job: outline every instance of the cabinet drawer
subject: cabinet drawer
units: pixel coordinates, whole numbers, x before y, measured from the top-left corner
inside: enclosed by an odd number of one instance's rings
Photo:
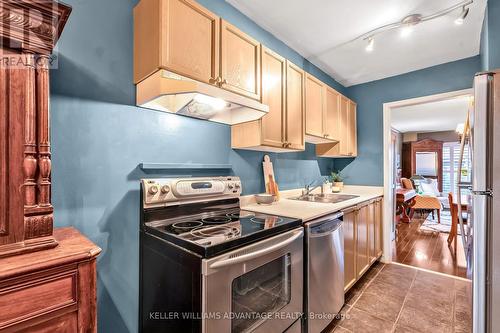
[[[0,289],[0,330],[14,323],[26,320],[74,305],[76,306],[77,298],[77,271],[73,271],[44,277],[21,283],[8,286]]]

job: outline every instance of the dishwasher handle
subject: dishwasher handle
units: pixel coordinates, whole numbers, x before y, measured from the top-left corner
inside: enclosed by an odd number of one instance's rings
[[[340,215],[336,218],[332,219],[324,220],[312,226],[307,226],[308,230],[308,237],[313,238],[317,238],[326,236],[332,234],[341,228],[343,222]]]

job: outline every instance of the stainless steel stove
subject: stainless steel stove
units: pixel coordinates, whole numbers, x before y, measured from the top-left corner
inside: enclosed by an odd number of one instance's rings
[[[283,332],[287,330],[300,330],[300,317],[302,313],[303,228],[301,220],[240,210],[241,181],[239,177],[226,177],[174,179],[143,179],[141,183],[141,222],[140,243],[141,254],[140,323],[142,331],[217,332]],[[282,315],[270,318],[265,316],[275,312]],[[168,313],[173,317],[161,316]]]

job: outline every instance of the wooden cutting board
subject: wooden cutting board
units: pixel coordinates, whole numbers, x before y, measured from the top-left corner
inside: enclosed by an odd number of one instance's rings
[[[266,193],[272,194],[276,196],[275,201],[279,200],[279,189],[277,183],[276,183],[274,174],[273,165],[268,154],[264,156],[263,167],[263,171],[265,183]]]

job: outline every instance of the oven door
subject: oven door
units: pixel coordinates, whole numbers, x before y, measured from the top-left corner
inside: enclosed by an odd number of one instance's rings
[[[202,265],[203,277],[203,296],[202,305],[203,309],[202,332],[207,333],[272,332],[283,332],[297,320],[302,315],[303,305],[303,228],[299,228],[245,247],[230,252],[212,259],[204,260]]]

